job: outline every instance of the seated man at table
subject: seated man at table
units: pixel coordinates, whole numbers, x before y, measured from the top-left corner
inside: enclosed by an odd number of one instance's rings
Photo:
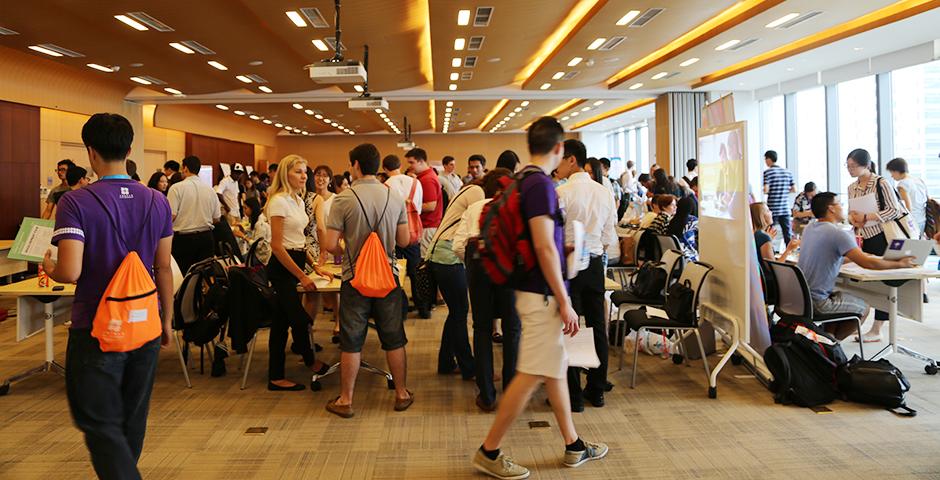
[[[810,290],[815,313],[824,315],[837,313],[842,314],[857,315],[864,320],[868,316],[870,308],[862,299],[841,291],[834,291],[835,282],[842,264],[847,260],[867,269],[880,270],[909,267],[913,266],[911,257],[890,261],[863,252],[849,232],[839,227],[845,220],[845,214],[836,194],[831,192],[826,192],[815,195],[811,202],[811,209],[818,222],[812,223],[805,228],[801,245],[801,252],[798,264],[805,276]],[[827,324],[827,330],[841,340],[854,333],[856,326],[854,320]]]

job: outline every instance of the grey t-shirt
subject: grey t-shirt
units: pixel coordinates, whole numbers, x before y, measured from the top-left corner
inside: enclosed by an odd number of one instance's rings
[[[800,255],[798,265],[803,272],[808,284],[812,299],[816,301],[824,300],[830,296],[834,288],[836,279],[843,262],[843,257],[850,251],[858,247],[855,240],[849,232],[841,229],[833,223],[818,221],[808,225],[804,231],[800,247]]]
[[[375,179],[354,181],[352,187],[333,197],[333,202],[327,222],[327,228],[342,233],[346,244],[346,253],[343,260],[342,281],[348,281],[353,278],[355,262],[364,243],[371,232],[369,225],[376,229],[378,235],[384,246],[394,274],[397,278],[398,270],[395,258],[396,235],[398,226],[408,222],[403,198]],[[364,216],[363,207],[368,216]]]

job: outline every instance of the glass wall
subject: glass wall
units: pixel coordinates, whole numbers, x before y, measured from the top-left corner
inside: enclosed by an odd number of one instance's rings
[[[825,88],[819,87],[795,93],[796,146],[797,168],[797,185],[801,186],[810,181],[816,182],[820,187],[828,185],[827,162],[826,109]]]
[[[929,63],[894,71],[891,75],[893,110],[893,134],[894,156],[904,158],[908,163],[911,175],[923,179],[927,184],[931,196],[940,196],[940,130],[940,60]]]
[[[649,170],[649,129],[646,123],[622,128],[607,133],[608,150],[610,158],[619,157],[625,166],[627,161],[632,160],[638,173]],[[623,167],[616,168],[612,165],[612,176],[618,176]]]
[[[837,85],[838,110],[839,180],[839,191],[844,194],[847,190],[848,185],[854,181],[844,166],[844,160],[851,151],[858,148],[866,149],[870,154],[873,160],[878,164],[878,122],[876,76],[869,76],[849,81],[843,82]],[[830,185],[830,189],[834,189],[836,185]]]
[[[760,102],[760,127],[761,153],[772,150],[776,151],[778,155],[778,166],[787,167],[785,105],[785,100],[783,94]]]

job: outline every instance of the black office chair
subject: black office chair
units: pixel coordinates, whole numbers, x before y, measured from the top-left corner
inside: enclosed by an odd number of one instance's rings
[[[641,332],[647,329],[657,329],[667,331],[675,331],[679,334],[676,342],[685,361],[689,357],[682,352],[682,342],[684,338],[684,334],[690,331],[695,335],[703,362],[707,381],[710,376],[710,370],[699,330],[699,318],[698,311],[699,297],[707,276],[714,268],[710,265],[700,262],[693,262],[685,267],[678,281],[681,285],[687,281],[694,294],[691,318],[676,320],[648,315],[645,309],[641,308],[627,312],[624,316],[628,329],[637,331],[638,339]],[[634,351],[634,360],[631,381],[631,388],[635,387],[636,374],[638,361],[639,341],[636,341]],[[667,294],[666,303],[669,299]]]
[[[808,284],[801,270],[797,265],[772,261],[767,261],[776,284],[776,305],[773,313],[780,317],[791,317],[813,322],[818,325],[846,321],[855,321],[860,339],[862,334],[861,326],[862,320],[860,316],[849,313],[817,314],[814,310]],[[859,341],[860,355],[864,359],[863,342]]]

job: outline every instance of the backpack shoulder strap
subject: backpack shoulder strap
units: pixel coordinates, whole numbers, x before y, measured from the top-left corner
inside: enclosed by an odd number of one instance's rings
[[[113,229],[115,232],[118,239],[125,251],[125,255],[131,251],[132,251],[127,245],[122,232],[118,227],[115,219],[111,212],[104,202],[102,198],[91,189],[86,189],[96,200],[105,212]],[[153,189],[148,189],[151,193],[149,205],[146,215],[141,225],[141,227],[146,227],[150,220],[154,208],[155,196]],[[142,228],[138,236],[138,243],[143,234],[143,228]]]
[[[414,196],[416,192],[416,188],[418,183],[418,179],[413,179],[412,185],[409,196],[408,201],[413,202]]]

